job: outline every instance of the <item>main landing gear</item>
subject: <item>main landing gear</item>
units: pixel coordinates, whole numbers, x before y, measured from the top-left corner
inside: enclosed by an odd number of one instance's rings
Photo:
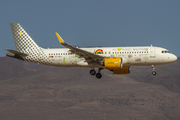
[[[155,76],[156,74],[155,70],[155,66],[153,65],[151,66],[153,71],[152,74],[153,75]]]
[[[96,78],[100,79],[102,76],[100,72],[102,69],[103,68],[99,68],[98,73],[96,73],[96,71],[94,69],[90,70],[90,74],[94,76],[95,74],[96,76]]]
[[[93,68],[90,72],[91,75],[95,75],[96,73],[96,72]]]

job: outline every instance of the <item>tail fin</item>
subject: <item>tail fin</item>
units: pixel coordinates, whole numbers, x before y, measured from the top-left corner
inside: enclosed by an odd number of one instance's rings
[[[43,49],[36,44],[33,40],[26,32],[21,26],[19,23],[10,23],[11,28],[15,44],[16,48],[16,51],[12,50],[6,50],[10,52],[7,56],[13,57],[27,61],[37,63],[43,64],[47,64],[49,61],[50,60],[46,58],[48,58],[44,52],[44,49]]]
[[[16,48],[17,51],[25,53],[29,53],[36,52],[40,49],[41,49],[33,40],[26,32],[21,26],[19,23],[10,23],[11,28],[15,44]]]

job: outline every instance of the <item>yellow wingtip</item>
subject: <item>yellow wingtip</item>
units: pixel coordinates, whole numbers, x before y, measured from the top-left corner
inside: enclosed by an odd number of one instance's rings
[[[64,41],[63,40],[57,32],[55,32],[56,35],[60,43],[64,43]]]

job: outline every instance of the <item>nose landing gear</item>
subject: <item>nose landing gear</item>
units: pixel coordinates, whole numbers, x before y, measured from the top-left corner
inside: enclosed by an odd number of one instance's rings
[[[100,79],[102,76],[100,72],[102,69],[103,68],[99,68],[97,75],[96,72],[94,69],[90,70],[90,74],[94,76],[96,73],[96,78]]]
[[[155,77],[156,73],[155,70],[155,66],[153,65],[151,66],[153,70],[152,75],[154,75]]]

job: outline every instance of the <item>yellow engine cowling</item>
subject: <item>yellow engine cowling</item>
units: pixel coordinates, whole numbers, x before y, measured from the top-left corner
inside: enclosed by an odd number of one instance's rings
[[[107,69],[111,70],[118,69],[116,70],[120,69],[121,65],[121,57],[114,57],[110,58],[106,58],[104,59],[104,63],[105,69]]]
[[[116,70],[117,69],[113,70],[113,74],[129,74],[130,72],[130,67],[128,66],[123,66],[122,69]]]
[[[104,59],[104,63],[105,69],[109,69],[109,70],[113,71],[113,74],[129,74],[130,72],[130,70],[128,66],[123,66],[122,63],[123,65],[122,60],[122,58],[120,57],[113,57],[111,58],[106,58]]]

